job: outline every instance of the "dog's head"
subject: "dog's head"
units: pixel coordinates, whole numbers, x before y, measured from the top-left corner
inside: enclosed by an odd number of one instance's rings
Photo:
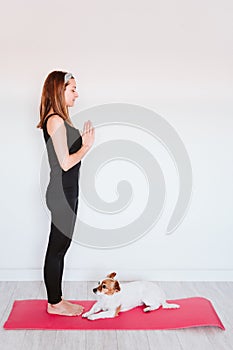
[[[98,295],[112,295],[120,291],[120,286],[118,281],[113,278],[117,275],[116,274],[115,272],[112,272],[104,279],[102,281],[98,282],[98,287],[97,287],[93,289],[93,292]]]

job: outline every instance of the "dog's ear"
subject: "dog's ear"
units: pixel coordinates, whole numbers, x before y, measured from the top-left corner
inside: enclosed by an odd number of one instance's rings
[[[117,275],[115,274],[117,273],[113,272],[108,275],[107,276],[108,278],[112,278],[112,279]]]
[[[116,292],[117,290],[117,292],[121,290],[120,286],[118,281],[115,281],[114,288]]]

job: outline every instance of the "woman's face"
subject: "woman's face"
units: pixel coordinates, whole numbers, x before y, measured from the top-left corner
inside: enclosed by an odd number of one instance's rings
[[[74,105],[75,101],[75,100],[78,96],[78,94],[76,90],[76,85],[75,78],[74,80],[73,78],[69,80],[69,85],[66,86],[65,93],[65,98],[66,106],[68,107],[72,107]]]

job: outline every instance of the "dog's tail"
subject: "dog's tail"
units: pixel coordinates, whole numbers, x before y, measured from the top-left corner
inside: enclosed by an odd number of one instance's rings
[[[175,309],[180,308],[180,305],[176,304],[168,303],[165,301],[166,302],[162,303],[162,308],[167,309]]]

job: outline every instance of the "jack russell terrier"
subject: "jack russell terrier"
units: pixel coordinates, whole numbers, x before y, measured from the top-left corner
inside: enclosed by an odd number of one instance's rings
[[[124,283],[120,285],[118,281],[114,279],[116,273],[112,271],[105,279],[98,283],[98,287],[94,288],[93,291],[97,296],[98,300],[87,313],[82,314],[82,317],[87,318],[90,320],[94,320],[102,318],[114,318],[121,312],[127,311],[138,306],[145,304],[144,312],[147,312],[158,309],[161,307],[165,309],[175,309],[181,306],[177,304],[171,304],[166,302],[165,295],[163,291],[156,283],[147,281],[139,281]]]

